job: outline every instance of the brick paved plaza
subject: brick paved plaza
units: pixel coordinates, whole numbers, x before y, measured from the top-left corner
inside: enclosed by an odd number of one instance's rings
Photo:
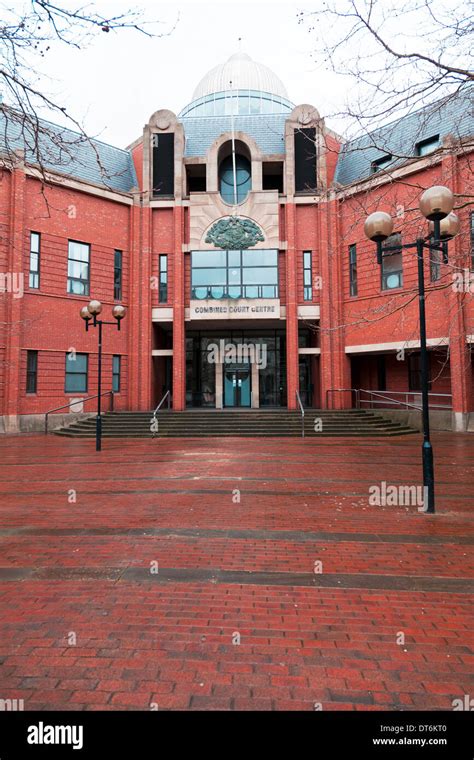
[[[374,484],[418,484],[421,480],[419,435],[389,439],[243,439],[105,440],[103,452],[95,454],[93,441],[36,436],[3,437],[1,446],[1,697],[24,699],[26,709],[187,709],[368,710],[452,709],[452,700],[474,693],[468,674],[472,663],[472,513],[474,490],[474,437],[446,434],[434,435],[438,510],[435,516],[420,514],[416,506],[369,506],[369,487]]]

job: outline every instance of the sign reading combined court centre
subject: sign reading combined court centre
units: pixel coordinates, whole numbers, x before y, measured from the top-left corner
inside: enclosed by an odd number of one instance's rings
[[[190,320],[230,320],[247,319],[251,320],[260,319],[280,319],[280,299],[217,299],[215,300],[190,300]]]

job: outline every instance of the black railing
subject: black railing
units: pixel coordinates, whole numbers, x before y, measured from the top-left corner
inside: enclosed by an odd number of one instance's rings
[[[49,415],[55,412],[78,405],[83,404],[88,401],[99,398],[99,394],[95,394],[84,398],[78,397],[75,402],[70,401],[66,404],[49,410],[45,413],[44,428],[45,435],[48,433],[48,425]],[[102,393],[101,392],[100,397],[102,397],[110,395],[110,405],[109,410],[114,412],[114,391],[106,391]]]

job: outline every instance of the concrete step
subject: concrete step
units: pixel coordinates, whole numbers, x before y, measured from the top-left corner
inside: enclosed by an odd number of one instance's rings
[[[168,425],[170,426],[161,425],[158,429],[159,432],[174,431],[184,433],[194,431],[198,434],[210,430],[225,432],[229,431],[255,429],[263,432],[282,431],[287,430],[301,433],[302,427],[297,425],[281,425],[265,426],[253,425],[249,423],[248,425],[223,426],[215,426],[211,428],[207,426],[182,425],[178,426]],[[346,430],[385,429],[389,430],[406,428],[399,424],[389,425],[377,424],[375,423],[370,425],[323,425],[321,430],[327,430],[329,429],[343,433]],[[102,430],[110,432],[116,432],[129,430],[140,431],[151,431],[150,425],[143,425],[113,426],[103,425]],[[95,425],[76,424],[67,429],[82,431],[95,430]],[[309,426],[305,426],[305,432],[313,432],[316,428]]]
[[[238,422],[226,424],[218,423],[211,426],[205,422],[178,421],[174,422],[168,421],[158,422],[158,428],[164,430],[169,429],[184,430],[189,429],[204,430],[209,428],[218,429],[257,427],[264,429],[283,428],[292,428],[301,430],[302,426],[300,421],[276,421],[272,423],[262,423],[250,420],[245,422]],[[392,423],[374,419],[366,421],[322,421],[321,427],[331,427],[340,429],[347,428],[372,427],[386,427],[390,428],[404,426],[397,422]],[[103,421],[102,428],[113,430],[129,428],[141,429],[150,428],[150,421],[135,421],[127,423],[121,422],[114,423]],[[84,421],[74,423],[74,427],[87,429],[95,426],[95,421],[88,422]],[[304,425],[305,429],[310,430],[315,429],[313,422]]]
[[[164,411],[158,414],[158,430],[155,436],[151,431],[152,412],[121,412],[105,413],[103,417],[102,433],[104,437],[196,437],[290,437],[301,437],[302,425],[301,417],[298,412],[291,411],[285,410],[236,410],[220,412],[215,410],[187,410],[182,412]],[[416,431],[402,424],[388,420],[371,411],[359,410],[328,410],[308,409],[305,414],[304,427],[306,437],[343,436],[387,436],[411,434]],[[53,432],[58,435],[64,435],[70,437],[91,438],[95,437],[95,416]],[[314,419],[321,420],[323,430],[314,430]]]
[[[301,435],[296,432],[279,432],[263,433],[259,430],[257,431],[241,431],[218,433],[208,431],[202,434],[196,435],[192,433],[182,434],[175,434],[171,433],[163,434],[154,438],[151,433],[125,431],[119,434],[115,433],[105,432],[101,435],[105,438],[150,438],[153,440],[159,440],[159,438],[179,438],[183,437],[201,439],[199,438],[226,437],[250,437],[254,438],[269,437],[294,437],[301,438]],[[318,437],[389,437],[401,435],[410,435],[414,432],[411,428],[406,430],[388,431],[372,430],[374,431],[346,431],[345,433],[330,431],[314,433],[310,436],[305,436],[305,440]],[[61,435],[67,437],[93,439],[96,435],[92,432],[74,432],[64,429],[54,431],[56,435]]]

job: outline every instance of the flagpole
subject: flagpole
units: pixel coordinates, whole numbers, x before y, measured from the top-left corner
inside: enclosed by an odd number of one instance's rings
[[[234,111],[233,88],[232,81],[230,81],[231,99],[231,134],[232,156],[233,178],[233,192],[234,200],[233,215],[235,216],[236,212],[237,200],[237,188],[236,165],[235,136],[234,127]]]

